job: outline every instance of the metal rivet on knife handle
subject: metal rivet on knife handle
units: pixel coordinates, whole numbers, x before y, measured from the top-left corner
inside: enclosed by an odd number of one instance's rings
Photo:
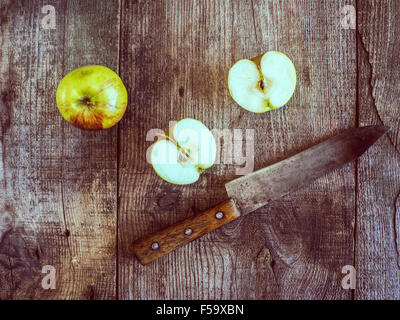
[[[185,233],[184,231],[185,235],[191,235],[193,231],[191,228],[189,228],[185,229]]]
[[[215,216],[217,219],[222,219],[224,217],[224,213],[220,211],[216,213]]]
[[[152,243],[151,247],[154,251],[155,250],[159,249],[159,244],[157,242],[153,242],[155,243]]]

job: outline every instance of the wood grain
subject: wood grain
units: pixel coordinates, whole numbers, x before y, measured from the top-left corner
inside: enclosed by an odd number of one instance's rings
[[[116,260],[115,253],[116,211],[117,129],[100,132],[87,132],[74,128],[63,120],[57,109],[55,95],[57,86],[62,77],[75,68],[87,64],[102,64],[118,71],[118,59],[119,9],[118,1],[106,2],[82,1],[51,1],[56,10],[56,29],[43,29],[41,23],[43,16],[41,9],[48,1],[1,1],[1,49],[0,64],[1,94],[0,109],[1,143],[0,240],[0,299],[115,299]],[[42,290],[41,281],[44,276],[41,272],[43,265],[53,265],[56,270],[56,290]]]
[[[161,180],[146,161],[146,151],[153,141],[146,141],[146,133],[155,128],[166,130],[170,121],[193,116],[211,129],[255,129],[255,170],[287,157],[356,124],[356,68],[355,31],[341,29],[340,10],[349,1],[201,1],[123,1],[121,25],[121,72],[131,98],[131,107],[120,127],[119,190],[119,269],[118,290],[120,299],[196,299],[351,298],[351,293],[341,288],[341,266],[353,263],[353,225],[355,209],[355,188],[354,165],[349,165],[282,200],[234,222],[144,267],[132,255],[130,241],[190,216],[189,209],[199,212],[225,199],[224,183],[236,177],[234,164],[219,164],[206,171],[196,184],[184,187],[171,185]],[[291,57],[298,71],[298,87],[287,107],[260,115],[247,112],[236,105],[229,95],[225,79],[231,65],[240,58],[250,58],[272,49],[283,51]]]
[[[364,157],[360,159],[357,172],[358,187],[357,198],[356,259],[357,280],[356,299],[400,299],[400,243],[399,239],[400,229],[400,211],[399,207],[400,183],[400,111],[399,104],[400,88],[399,84],[400,72],[400,39],[398,32],[400,25],[400,5],[398,1],[392,0],[381,2],[368,0],[357,2],[358,14],[358,35],[357,39],[359,67],[358,89],[359,125],[376,124],[384,124],[390,127],[391,131]]]
[[[0,4],[0,299],[396,299],[400,299],[400,130],[398,101],[400,72],[399,3],[395,0],[306,1],[244,0],[215,1],[173,0],[138,1],[122,0],[51,0],[56,10],[56,29],[46,30],[41,27],[41,8],[49,3],[43,0],[2,0]],[[174,186],[160,179],[146,161],[147,148],[153,143],[152,129],[166,130],[172,120],[195,117],[211,129],[242,129],[242,134],[232,138],[244,148],[254,139],[254,170],[279,161],[350,127],[377,124],[391,126],[391,132],[370,149],[356,164],[351,164],[278,201],[230,224],[145,267],[132,254],[133,240],[212,207],[226,199],[224,184],[237,177],[236,169],[245,166],[236,159],[217,164],[204,172],[198,182],[189,186]],[[56,107],[55,94],[58,83],[67,72],[86,64],[102,64],[120,73],[129,95],[127,113],[118,127],[102,132],[86,132],[73,128],[62,119]],[[297,90],[286,107],[260,115],[248,112],[236,105],[227,91],[227,72],[234,62],[241,58],[251,58],[273,49],[285,52],[295,62],[298,78]],[[352,292],[341,288],[343,265],[355,265],[357,273],[357,289]],[[57,269],[57,290],[41,289],[42,266],[50,264]],[[345,5],[353,5],[357,12],[357,30],[343,29],[341,11]]]

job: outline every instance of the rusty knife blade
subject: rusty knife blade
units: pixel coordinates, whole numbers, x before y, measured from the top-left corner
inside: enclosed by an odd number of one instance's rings
[[[324,141],[291,157],[267,167],[227,183],[225,186],[229,197],[233,199],[238,207],[242,215],[256,210],[271,201],[279,198],[301,187],[359,157],[373,144],[390,129],[385,126],[367,126],[363,127],[350,129],[338,135]]]

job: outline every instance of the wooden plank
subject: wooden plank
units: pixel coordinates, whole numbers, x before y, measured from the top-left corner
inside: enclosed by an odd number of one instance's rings
[[[142,235],[167,226],[190,215],[189,209],[198,212],[225,200],[224,183],[236,177],[234,164],[217,164],[205,172],[197,183],[185,187],[168,184],[159,178],[146,161],[146,152],[152,141],[146,141],[146,134],[153,128],[167,129],[170,121],[190,117],[197,118],[211,129],[255,129],[254,168],[259,168],[291,155],[344,129],[355,125],[356,69],[355,32],[340,28],[340,9],[353,1],[196,1],[123,1],[121,31],[121,72],[131,98],[130,107],[120,128],[118,236],[119,264],[118,294],[120,299],[198,299],[351,298],[351,292],[341,289],[341,267],[353,263],[353,227],[355,208],[354,163],[279,201],[196,241],[147,266],[141,266],[132,254],[131,243]],[[287,107],[261,115],[249,113],[235,104],[228,94],[226,76],[231,65],[240,58],[255,56],[274,48],[287,53],[293,60],[298,72],[298,87]]]
[[[118,71],[119,39],[119,1],[94,1],[51,1],[56,11],[56,29],[43,29],[40,22],[45,15],[40,10],[48,1],[1,1],[1,33],[0,72],[1,90],[0,113],[1,137],[0,242],[0,299],[90,299],[115,298],[116,260],[116,218],[117,128],[102,132],[85,132],[73,127],[63,120],[57,109],[55,95],[58,83],[65,74],[77,67],[88,64],[102,64]],[[41,286],[42,277],[41,270],[43,265],[53,265],[56,270],[56,290],[44,290]]]
[[[355,294],[355,299],[400,299],[400,244],[399,237],[400,205],[399,201],[400,191],[400,125],[399,121],[400,113],[398,98],[400,94],[399,80],[400,76],[400,40],[398,33],[400,26],[400,2],[393,0],[381,2],[369,1],[357,1],[358,17],[358,35],[357,39],[359,67],[358,97],[360,125],[379,124],[385,124],[391,128],[389,134],[384,138],[358,162],[358,176],[359,186],[357,194],[356,262],[357,278],[357,288]]]

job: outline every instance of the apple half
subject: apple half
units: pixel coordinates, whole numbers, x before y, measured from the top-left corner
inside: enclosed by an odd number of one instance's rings
[[[169,131],[169,136],[166,135],[152,145],[150,157],[151,163],[155,171],[161,178],[170,183],[180,185],[186,185],[196,182],[199,178],[202,172],[214,164],[216,156],[216,142],[214,137],[210,131],[204,124],[197,120],[189,118],[185,118],[177,122]]]
[[[261,113],[282,107],[289,101],[295,90],[296,84],[296,71],[294,65],[288,56],[278,51],[269,51],[263,55],[252,59],[241,59],[234,64],[229,71],[228,78],[228,86],[231,96],[240,106],[249,111],[257,113]]]

